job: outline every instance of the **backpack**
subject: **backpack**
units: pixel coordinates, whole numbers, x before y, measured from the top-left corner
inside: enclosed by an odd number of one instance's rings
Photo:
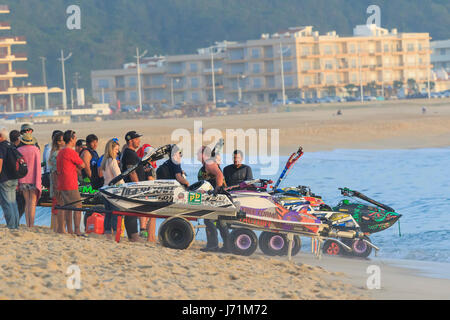
[[[21,153],[12,145],[9,142],[7,146],[6,165],[6,174],[9,180],[24,178],[28,172],[28,167],[26,162]]]

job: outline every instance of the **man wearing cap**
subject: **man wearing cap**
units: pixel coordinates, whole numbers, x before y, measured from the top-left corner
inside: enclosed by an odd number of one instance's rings
[[[140,145],[140,137],[143,136],[134,131],[129,131],[125,136],[126,146],[122,153],[121,164],[121,171],[123,172],[137,164],[139,164],[141,160],[136,152]],[[125,226],[128,236],[129,240],[133,242],[139,241],[137,217],[127,216],[125,218]],[[144,169],[144,165],[140,164],[135,171],[132,172],[124,179],[126,183],[130,182],[134,182],[145,181],[146,177]]]

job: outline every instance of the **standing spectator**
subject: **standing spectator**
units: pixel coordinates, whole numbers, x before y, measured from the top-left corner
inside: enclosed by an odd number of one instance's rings
[[[47,144],[44,146],[43,157],[43,163],[42,161],[43,170],[42,183],[46,188],[50,188],[50,177],[49,160],[54,138],[57,133],[60,133],[62,138],[62,136],[63,132],[59,130],[53,130],[52,135],[51,142]]]
[[[242,182],[247,181],[253,179],[252,170],[249,166],[242,164],[243,157],[243,153],[239,150],[235,150],[233,153],[233,164],[225,167],[224,170],[224,175],[227,186],[234,186],[238,185]]]
[[[140,229],[140,236],[144,238],[149,238],[149,232],[147,230],[149,219],[151,226],[149,226],[151,230],[154,230],[156,226],[156,218],[139,217]],[[148,163],[144,166],[145,177],[146,175],[146,180],[156,180],[156,166],[157,168],[156,162],[152,162]],[[154,150],[152,146],[148,144],[144,144],[143,146],[139,148],[136,152],[140,159],[141,159],[153,150]],[[151,238],[152,242],[157,240],[153,236]]]
[[[119,150],[119,144],[114,139],[110,139],[107,143],[105,147],[105,152],[102,159],[100,168],[103,173],[104,181],[104,185],[107,186],[113,178],[121,174],[121,172],[118,164],[117,157]],[[104,233],[108,239],[113,239],[111,229],[116,233],[117,227],[117,216],[107,212],[104,219]],[[110,202],[105,199],[104,202],[106,210],[113,210],[115,209]],[[125,182],[121,179],[117,184],[122,184]]]
[[[20,134],[23,135],[26,133],[32,134],[34,131],[31,126],[30,124],[23,124],[21,127]],[[40,147],[38,143],[35,138],[35,145],[39,150],[40,148]],[[22,141],[20,141],[19,146],[21,146],[23,145]]]
[[[7,174],[7,166],[6,161],[7,157],[8,149],[14,147],[7,141],[8,133],[7,128],[3,127],[0,130],[0,204],[2,208],[8,228],[11,229],[18,229],[19,225],[19,214],[16,199],[16,190],[18,183],[18,179],[10,179]]]
[[[10,143],[12,144],[17,148],[19,146],[20,142],[20,137],[21,135],[19,131],[17,130],[13,130],[9,133]]]
[[[143,136],[134,131],[130,131],[125,135],[126,146],[123,151],[122,155],[121,164],[121,168],[122,172],[126,171],[129,168],[139,164],[136,170],[132,172],[125,178],[125,182],[134,182],[145,181],[146,177],[144,169],[144,165],[140,164],[141,160],[135,151],[139,148],[140,142],[140,137]],[[139,241],[137,217],[127,216],[125,218],[125,226],[129,240],[133,242]]]
[[[211,149],[204,145],[198,153],[198,160],[202,162],[203,166],[199,171],[198,176],[199,180],[205,180],[211,183],[214,188],[214,192],[217,192],[226,185],[224,179],[223,174],[220,168],[220,155],[212,155]],[[203,219],[206,226],[207,243],[206,247],[201,249],[201,251],[208,252],[214,252],[218,251],[225,252],[229,251],[228,239],[229,237],[227,224],[219,220],[216,221],[217,226],[216,228],[215,221],[208,219]],[[223,247],[219,248],[217,229],[219,229],[223,242]]]
[[[82,171],[83,177],[83,181],[90,183],[95,190],[103,186],[104,181],[98,175],[98,170],[97,163],[99,159],[99,155],[96,151],[98,144],[98,138],[95,134],[91,134],[86,137],[86,143],[87,147],[80,155],[86,167]]]
[[[19,189],[22,193],[25,199],[25,208],[26,222],[28,227],[34,227],[34,222],[37,202],[40,197],[42,186],[41,156],[39,148],[35,146],[36,142],[30,131],[22,134],[21,141],[22,146],[17,149],[22,155],[28,167],[28,171],[27,175],[19,180]]]
[[[57,205],[57,200],[59,197],[58,193],[59,193],[57,185],[57,156],[60,150],[65,147],[65,143],[63,139],[63,132],[57,132],[53,137],[52,145],[50,153],[50,157],[48,163],[48,167],[50,175],[50,196],[52,200],[52,205],[51,226],[53,227],[53,231],[57,232],[58,229],[57,224],[58,226],[57,215],[58,213],[56,209],[53,208]]]
[[[68,130],[63,134],[63,139],[66,145],[58,154],[56,159],[57,167],[57,186],[59,199],[58,200],[59,205],[64,206],[70,204],[81,209],[81,197],[78,188],[78,172],[85,167],[84,163],[79,156],[73,149],[76,142],[76,133],[72,130]],[[65,224],[67,224],[67,233],[74,233],[72,222],[74,219],[75,231],[76,235],[81,235],[80,227],[81,217],[81,212],[77,212],[73,215],[72,211],[65,210],[61,210],[58,214],[58,233],[65,233]]]
[[[77,153],[77,154],[81,155],[81,154],[86,148],[86,141],[83,139],[78,139],[76,143],[75,150]]]

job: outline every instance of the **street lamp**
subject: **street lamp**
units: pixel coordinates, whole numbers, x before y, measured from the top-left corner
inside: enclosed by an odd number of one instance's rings
[[[175,105],[174,98],[174,83],[173,85],[174,78],[171,78],[171,103],[173,107]],[[177,84],[178,82],[179,84],[180,80],[181,79],[177,78],[175,80]]]
[[[138,84],[138,88],[139,106],[139,111],[142,111],[142,101],[141,86],[140,67],[140,59],[146,55],[147,54],[147,50],[144,51],[140,56],[139,52],[139,48],[136,48],[136,54],[135,58],[137,59],[137,70]]]
[[[64,57],[64,53],[62,49],[61,52],[61,58],[57,59],[61,61],[62,67],[63,85],[63,109],[66,110],[67,108],[67,103],[66,88],[65,71],[65,67],[64,62],[69,59],[72,55],[72,53],[68,53],[70,54],[66,57]]]
[[[281,75],[282,91],[282,95],[283,105],[287,104],[286,103],[285,87],[284,76],[284,71],[283,50],[281,42],[279,43],[280,49],[280,57]]]
[[[238,93],[238,101],[242,101],[242,92],[240,84],[240,80],[246,78],[246,76],[241,73],[237,77]]]

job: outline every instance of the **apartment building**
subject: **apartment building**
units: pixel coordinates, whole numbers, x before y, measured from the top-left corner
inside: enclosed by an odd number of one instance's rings
[[[0,37],[0,110],[6,112],[22,111],[26,110],[30,111],[36,108],[35,95],[44,95],[45,103],[44,109],[49,107],[49,94],[62,94],[63,90],[56,88],[49,89],[46,85],[40,86],[33,86],[29,83],[24,81],[28,78],[28,71],[14,68],[14,63],[19,62],[28,61],[27,54],[20,52],[15,52],[15,47],[26,45],[26,39],[22,36],[8,36],[6,37]],[[11,25],[7,22],[0,22],[0,31],[11,30]],[[0,5],[0,14],[9,14],[11,9],[6,5]],[[22,86],[17,86],[14,82],[22,81]]]
[[[407,83],[409,79],[414,79],[419,86],[425,86],[430,76],[430,37],[428,33],[398,33],[396,29],[390,31],[373,25],[356,26],[352,37],[340,37],[334,30],[322,36],[310,26],[290,28],[273,34],[263,34],[260,39],[237,42],[221,42],[210,48],[199,49],[197,54],[168,56],[158,69],[165,85],[156,100],[151,94],[143,100],[149,103],[206,102],[225,100],[242,100],[257,103],[267,103],[283,97],[283,92],[287,98],[299,97],[304,98],[355,94],[359,96],[361,86],[365,91],[368,86],[375,88],[377,95],[383,95],[386,89],[393,87],[395,82]],[[93,89],[94,95],[99,96],[99,89],[96,83],[128,72],[132,78],[131,70],[92,71]],[[119,96],[115,86],[110,88],[111,96],[107,102],[113,103],[117,100],[133,103],[136,96]],[[150,69],[142,68],[143,78]]]
[[[433,69],[436,70],[442,70],[442,69],[448,72],[450,72],[450,40],[444,40],[440,41],[432,41],[431,44],[432,51],[431,58],[431,62],[433,65]]]

